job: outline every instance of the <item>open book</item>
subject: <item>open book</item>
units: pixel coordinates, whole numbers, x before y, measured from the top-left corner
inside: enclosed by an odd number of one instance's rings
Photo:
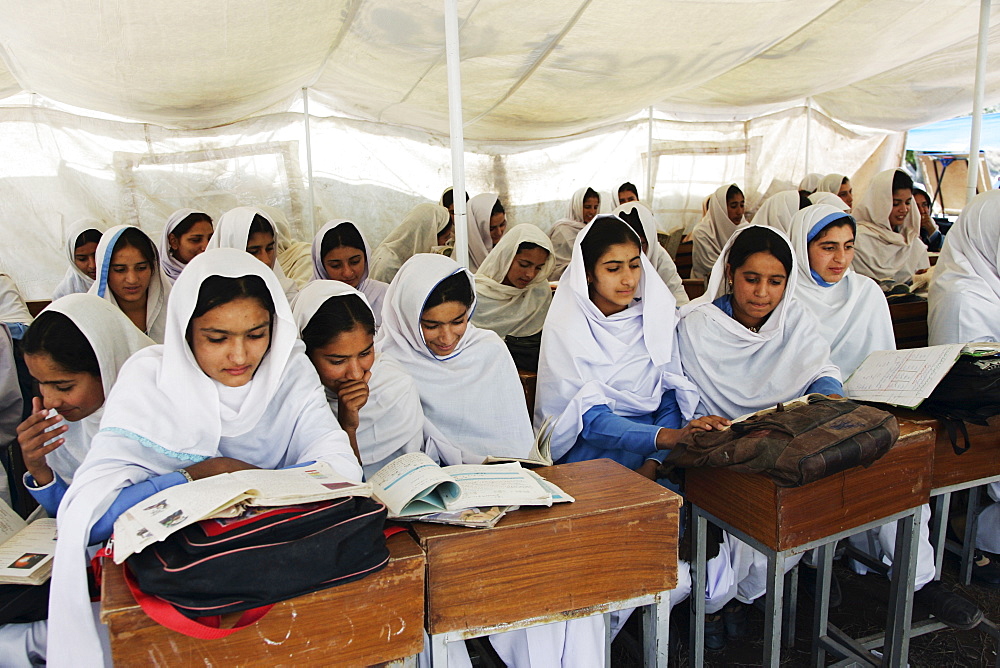
[[[120,564],[129,556],[187,526],[205,519],[240,516],[248,506],[282,506],[303,504],[349,496],[371,496],[371,486],[366,483],[353,482],[339,475],[324,461],[306,466],[279,470],[253,469],[218,475],[171,487],[145,499],[119,516],[114,525],[114,561]]]
[[[423,453],[416,452],[404,455],[390,462],[371,478],[372,495],[388,506],[390,518],[410,519],[425,518],[439,513],[475,509],[485,511],[494,507],[533,505],[551,506],[554,502],[574,500],[554,485],[543,481],[537,474],[522,468],[518,463],[487,465],[460,465],[441,467]]]
[[[489,456],[484,460],[485,464],[516,462],[533,466],[550,466],[554,464],[551,455],[551,437],[554,426],[553,416],[549,416],[544,421],[536,437],[531,450],[525,458],[520,458],[497,456]]]
[[[38,519],[28,525],[5,501],[0,499],[0,584],[38,585],[47,581],[51,574],[53,557],[56,545],[56,520],[51,518]]]
[[[873,351],[844,383],[845,395],[851,399],[883,403],[914,409],[927,398],[952,367],[966,346],[960,343],[893,351]]]

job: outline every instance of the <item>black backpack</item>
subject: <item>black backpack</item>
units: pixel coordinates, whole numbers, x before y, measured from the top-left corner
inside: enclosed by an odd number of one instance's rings
[[[940,382],[930,396],[920,405],[920,410],[940,419],[948,433],[955,453],[959,455],[967,451],[970,445],[966,422],[981,425],[988,425],[988,418],[1000,414],[1000,356],[979,357],[968,355],[961,355],[952,368]],[[963,434],[964,446],[958,446],[958,431]]]

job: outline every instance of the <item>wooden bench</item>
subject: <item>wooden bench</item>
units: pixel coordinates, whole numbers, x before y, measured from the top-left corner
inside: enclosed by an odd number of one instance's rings
[[[684,288],[690,300],[693,300],[705,294],[706,287],[706,282],[704,279],[696,278],[686,278],[682,280]]]
[[[408,533],[401,533],[388,538],[391,560],[384,569],[358,581],[327,589],[276,604],[265,617],[251,626],[221,640],[200,640],[169,630],[150,619],[134,600],[122,577],[121,568],[106,558],[102,586],[101,620],[109,627],[112,656],[115,666],[242,666],[313,665],[366,666],[388,662],[419,653],[423,646],[425,562],[423,553]]]
[[[914,302],[900,303],[890,303],[889,307],[897,349],[903,349],[924,347],[928,346],[928,326],[927,322],[928,310],[928,302],[924,300]]]
[[[30,301],[26,301],[25,303],[31,316],[34,318],[46,307],[51,303],[51,300],[34,300]]]
[[[522,385],[529,415],[533,418],[534,411],[537,381],[537,373],[526,371],[518,370],[518,375]]]
[[[674,259],[678,272],[682,279],[690,278],[692,265],[692,257],[693,241],[679,243],[676,255]]]

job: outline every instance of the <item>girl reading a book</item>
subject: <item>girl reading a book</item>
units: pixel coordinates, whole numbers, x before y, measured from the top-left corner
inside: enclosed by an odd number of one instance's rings
[[[241,250],[212,249],[194,258],[177,280],[169,307],[164,344],[143,349],[124,365],[105,406],[101,428],[60,507],[57,549],[52,584],[54,605],[50,609],[50,659],[60,665],[99,665],[103,659],[97,624],[91,612],[84,571],[84,546],[109,536],[115,517],[126,509],[162,489],[191,480],[248,468],[279,468],[323,460],[346,479],[361,480],[362,471],[345,434],[330,411],[314,368],[306,356],[280,283],[273,271]]]
[[[276,226],[262,208],[250,207],[238,207],[225,213],[217,221],[215,231],[207,248],[228,248],[244,250],[271,268],[277,277],[287,301],[291,300],[299,289],[294,280],[287,277],[277,260],[279,243],[279,234]]]
[[[389,284],[371,278],[369,268],[371,253],[368,244],[358,227],[353,223],[346,220],[333,220],[325,224],[316,235],[312,245],[313,280],[330,280],[341,281],[364,294],[372,312],[374,313],[376,325],[380,324],[383,300]]]
[[[97,278],[88,291],[107,300],[119,308],[137,328],[158,343],[162,342],[166,323],[166,306],[170,289],[160,270],[156,248],[148,236],[139,228],[126,225],[111,227],[102,237],[96,250]]]
[[[27,489],[52,518],[76,471],[82,463],[99,428],[106,396],[110,393],[122,365],[135,352],[153,344],[122,312],[107,301],[90,294],[71,294],[53,302],[35,320],[21,341],[25,362],[42,395],[32,399],[32,414],[18,426],[18,440],[27,470],[24,479]]]

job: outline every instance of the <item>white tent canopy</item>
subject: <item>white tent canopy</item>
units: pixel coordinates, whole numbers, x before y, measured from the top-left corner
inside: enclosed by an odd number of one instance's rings
[[[193,204],[214,215],[239,202],[281,206],[301,236],[310,235],[300,90],[309,88],[317,221],[334,216],[358,219],[374,244],[417,202],[436,198],[450,181],[443,2],[429,1],[346,0],[283,2],[248,0],[238,3],[59,0],[43,3],[0,0],[0,176],[0,224],[13,233],[30,224],[37,237],[16,252],[0,251],[0,269],[11,271],[30,297],[42,297],[62,272],[61,232],[74,219],[86,215],[139,224],[154,235],[171,209]],[[698,215],[702,198],[725,180],[744,183],[751,208],[765,195],[797,182],[807,171],[840,171],[857,177],[897,163],[903,142],[896,132],[971,110],[979,10],[978,0],[814,0],[806,1],[461,0],[459,7],[468,189],[501,193],[512,223],[528,221],[549,227],[576,186],[589,185],[608,191],[627,179],[643,187],[651,166],[660,223]],[[1000,102],[1000,12],[993,12],[985,103]],[[650,153],[648,106],[656,109]]]

